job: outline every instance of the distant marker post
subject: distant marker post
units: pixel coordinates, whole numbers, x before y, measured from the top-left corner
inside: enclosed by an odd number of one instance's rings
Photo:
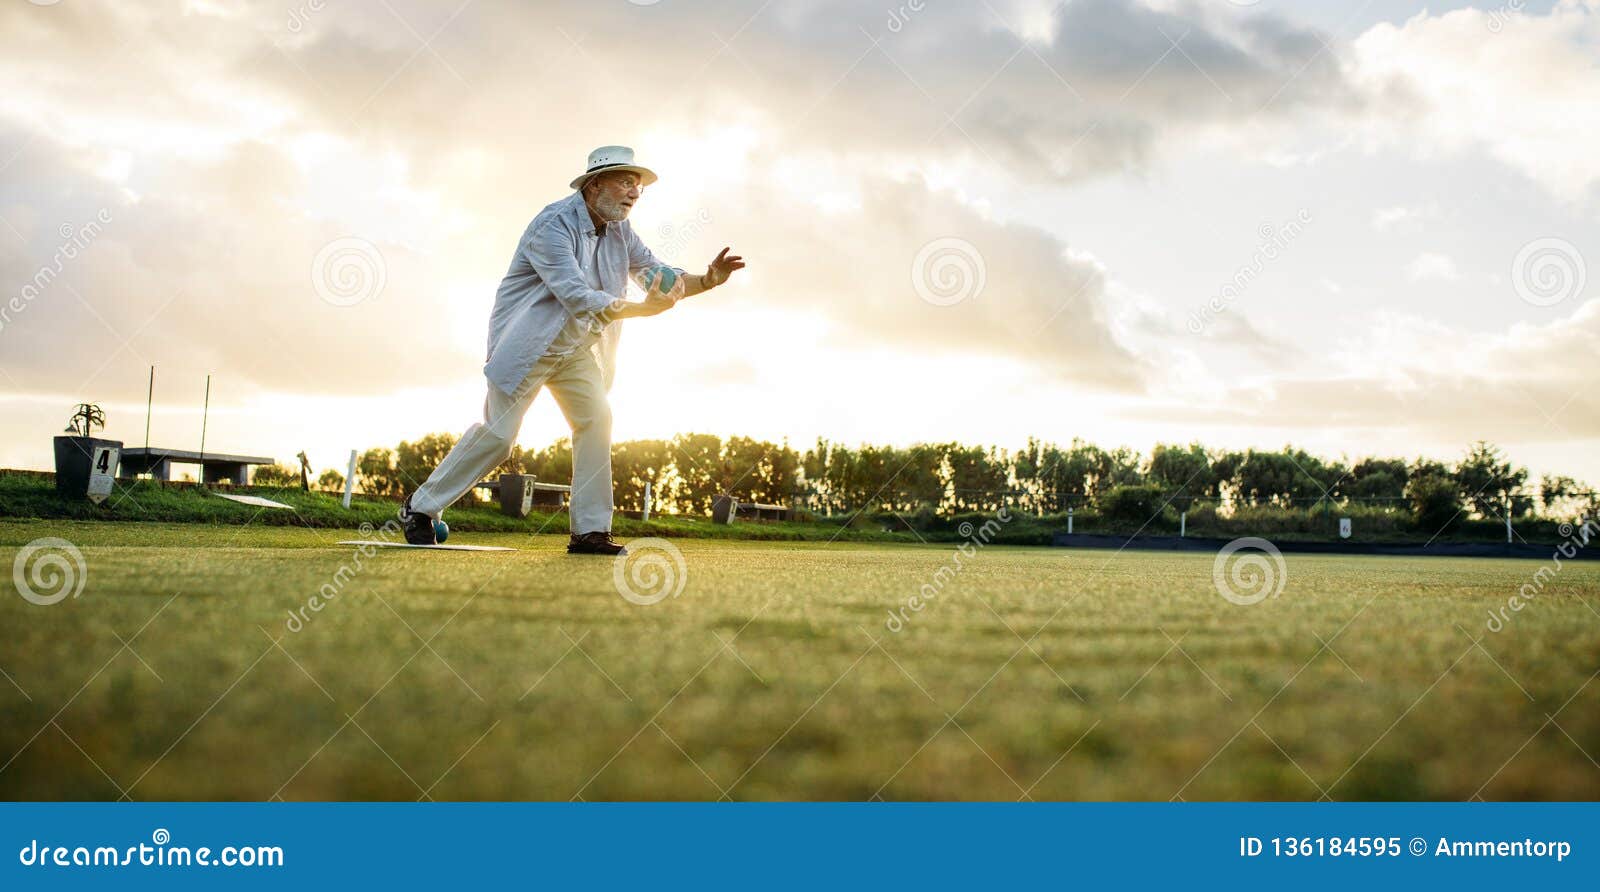
[[[350,509],[353,485],[356,473],[357,451],[352,449],[349,457],[347,474],[346,474],[342,499],[342,508]]]

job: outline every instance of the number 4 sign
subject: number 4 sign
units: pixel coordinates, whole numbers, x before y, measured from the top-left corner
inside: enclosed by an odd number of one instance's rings
[[[114,446],[95,446],[87,490],[87,497],[96,504],[103,502],[113,491],[115,476],[119,462],[120,450]]]

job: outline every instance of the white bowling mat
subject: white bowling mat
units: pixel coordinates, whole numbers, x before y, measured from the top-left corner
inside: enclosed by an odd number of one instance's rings
[[[268,508],[286,509],[293,510],[292,506],[262,497],[250,495],[237,495],[213,492],[214,495],[236,502],[257,507]]]

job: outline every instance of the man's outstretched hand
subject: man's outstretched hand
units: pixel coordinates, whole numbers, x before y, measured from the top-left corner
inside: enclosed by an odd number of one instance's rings
[[[718,286],[726,282],[734,272],[745,267],[742,257],[738,255],[729,255],[730,247],[724,247],[708,267],[703,279],[705,287],[710,288]]]

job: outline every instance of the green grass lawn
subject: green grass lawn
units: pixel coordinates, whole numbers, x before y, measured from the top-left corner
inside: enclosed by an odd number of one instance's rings
[[[518,547],[497,555],[391,550],[363,558],[331,528],[0,520],[0,572],[34,539],[57,535],[82,549],[88,577],[80,596],[42,607],[0,591],[0,797],[11,799],[532,799],[1171,799],[1597,799],[1600,785],[1600,564],[1568,563],[1496,634],[1484,622],[1543,565],[1540,561],[1288,556],[1283,594],[1249,607],[1228,603],[1214,589],[1211,555],[986,547],[943,576],[943,591],[891,632],[886,619],[954,560],[951,545],[680,540],[684,586],[679,596],[641,607],[618,595],[610,559],[564,555],[563,536],[479,532],[458,540]],[[339,594],[291,632],[285,621],[327,584]]]

